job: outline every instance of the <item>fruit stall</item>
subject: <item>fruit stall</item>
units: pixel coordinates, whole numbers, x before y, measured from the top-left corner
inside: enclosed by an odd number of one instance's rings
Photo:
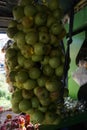
[[[50,130],[54,130],[68,128],[72,126],[78,124],[87,122],[87,98],[81,94],[79,99],[78,96],[78,92],[82,84],[77,82],[77,77],[75,77],[76,71],[77,73],[77,68],[82,67],[83,62],[79,63],[79,61],[87,58],[87,49],[81,53],[83,57],[79,56],[80,50],[81,49],[85,38],[85,44],[87,41],[87,1],[85,0],[40,0],[21,0],[13,2],[13,3],[9,0],[8,2],[4,3],[4,1],[0,4],[8,4],[11,8],[7,12],[2,14],[0,10],[1,16],[1,23],[0,32],[6,33],[8,37],[9,37],[11,41],[11,45],[5,47],[3,53],[5,53],[5,63],[6,81],[9,85],[12,94],[11,97],[11,111],[15,113],[19,116],[15,120],[21,124],[16,126],[23,130],[29,130],[32,126],[32,130],[36,129],[43,130],[49,129]],[[5,123],[13,120],[10,114],[6,119]],[[87,69],[86,65],[85,66],[85,77],[87,77],[86,73]],[[87,83],[87,78],[85,78],[85,83]],[[84,48],[87,48],[86,44]],[[84,127],[87,128],[87,126]]]

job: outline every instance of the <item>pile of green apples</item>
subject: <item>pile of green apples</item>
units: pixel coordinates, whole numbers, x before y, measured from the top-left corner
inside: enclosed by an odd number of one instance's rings
[[[66,34],[66,32],[61,21],[62,16],[62,12],[58,2],[58,0],[50,0],[50,1],[47,5],[36,3],[32,0],[21,0],[20,4],[13,8],[13,18],[10,22],[7,29],[7,35],[14,41],[12,45],[8,48],[5,55],[5,59],[7,71],[7,81],[14,89],[14,93],[13,91],[11,100],[12,106],[12,111],[16,113],[21,113],[21,112],[25,113],[30,114],[31,120],[31,122],[35,123],[46,124],[59,124],[61,117],[58,112],[57,114],[57,108],[58,106],[57,101],[60,100],[62,92],[61,93],[62,87],[62,81],[61,81],[63,74],[64,58],[65,60],[64,54],[61,47],[60,42],[64,37]]]

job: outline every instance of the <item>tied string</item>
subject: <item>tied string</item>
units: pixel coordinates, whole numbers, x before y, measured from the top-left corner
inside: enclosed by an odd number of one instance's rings
[[[71,62],[70,55],[70,45],[72,42],[72,36],[73,28],[74,14],[74,9],[73,7],[70,13],[70,17],[69,28],[69,32],[67,44],[67,49],[65,54],[65,58],[64,71],[64,80],[63,78],[64,83],[64,87],[65,87],[67,83],[66,82],[67,77],[68,75],[68,71],[70,67],[70,60]]]

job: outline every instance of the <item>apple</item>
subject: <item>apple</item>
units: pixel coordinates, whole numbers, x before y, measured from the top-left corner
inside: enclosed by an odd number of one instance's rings
[[[42,26],[46,24],[47,19],[47,15],[45,13],[41,12],[40,12],[36,14],[35,17],[35,25],[38,26]]]
[[[31,58],[32,58],[32,61],[37,62],[38,62],[42,61],[43,57],[42,55],[37,55],[33,54]]]
[[[38,109],[39,110],[44,113],[47,111],[47,107],[45,106],[39,106]]]
[[[36,110],[36,112],[35,110],[31,116],[31,123],[35,124],[40,123],[44,120],[44,116],[43,112],[42,112],[38,110]]]
[[[15,80],[15,76],[17,72],[14,70],[13,70],[9,72],[9,77],[11,82],[14,82]]]
[[[24,100],[20,101],[19,106],[20,111],[26,113],[28,109],[32,107],[31,101],[28,99],[22,99]]]
[[[32,67],[29,71],[29,75],[31,79],[38,79],[40,77],[41,73],[40,69],[36,67]]]
[[[34,51],[35,55],[43,55],[45,52],[45,46],[41,43],[36,43],[34,46]]]
[[[24,83],[25,82],[28,80],[29,76],[27,71],[23,69],[24,70],[20,70],[15,77],[16,82]]]
[[[58,80],[52,79],[54,80],[47,80],[45,85],[46,89],[50,92],[58,91],[60,86],[60,82]]]
[[[20,48],[21,52],[21,53],[25,58],[29,59],[33,54],[34,53],[33,48],[32,46],[25,44],[24,47]]]
[[[34,95],[33,91],[32,90],[22,89],[22,95],[24,99],[31,99]]]
[[[47,100],[47,99],[49,95],[49,93],[45,87],[36,87],[34,90],[34,94],[40,99]]]
[[[9,59],[15,57],[17,54],[17,50],[13,48],[9,47],[6,52],[5,57],[7,59]]]
[[[43,43],[47,44],[49,42],[50,38],[48,33],[44,32],[40,31],[42,32],[39,32],[39,40],[42,44]]]
[[[52,24],[50,28],[51,33],[55,35],[58,35],[62,32],[63,26],[60,22],[56,22]]]
[[[50,97],[52,102],[53,100],[53,102],[58,100],[58,99],[60,95],[60,91],[58,90],[56,91],[50,92]]]
[[[43,66],[43,74],[47,76],[52,76],[53,72],[54,74],[54,69],[48,64],[47,64]]]
[[[24,8],[22,6],[18,5],[16,7],[15,5],[12,11],[14,19],[18,21],[22,19],[24,16]]]
[[[45,119],[47,123],[47,124],[51,124],[56,120],[57,116],[57,115],[54,111],[52,112],[46,112],[45,115]]]
[[[49,97],[45,99],[41,99],[40,97],[40,101],[41,105],[47,107],[45,106],[50,106],[48,105],[52,102],[51,101],[50,97]]]
[[[18,65],[17,58],[16,56],[13,57],[7,60],[7,62],[6,62],[10,72],[12,70]]]
[[[25,57],[19,52],[17,56],[17,60],[19,65],[22,66],[24,66],[25,61]]]
[[[42,65],[47,65],[49,62],[50,57],[48,56],[44,56],[42,61],[41,62]]]
[[[57,20],[61,20],[63,16],[63,13],[61,8],[58,8],[53,11],[53,15]]]
[[[25,37],[26,43],[30,45],[34,45],[38,40],[38,33],[35,31],[30,31],[32,32],[28,32]]]
[[[47,80],[47,77],[45,76],[40,76],[37,80],[38,84],[40,87],[44,87]]]
[[[21,112],[19,108],[19,103],[14,103],[16,104],[12,104],[12,111],[17,114],[20,114]]]
[[[56,35],[50,34],[50,45],[51,43],[54,47],[58,47],[60,42],[59,41],[58,37]]]
[[[47,21],[47,27],[51,28],[50,27],[51,25],[56,22],[56,21],[55,17],[51,14],[49,16],[48,14]]]
[[[48,7],[51,11],[55,11],[54,10],[59,8],[59,1],[57,0],[50,0],[50,2],[48,2]]]
[[[23,24],[21,23],[17,23],[17,27],[18,31],[23,31]]]
[[[28,17],[26,16],[22,18],[22,24],[24,28],[29,28],[33,26],[33,18],[32,17]]]
[[[23,88],[27,90],[31,90],[35,88],[36,86],[36,81],[31,79],[28,79],[27,81],[23,83]]]
[[[53,68],[57,68],[61,63],[59,58],[55,56],[56,57],[51,57],[49,60],[49,65]]]
[[[35,61],[34,63],[30,57],[29,59],[25,59],[24,64],[24,68],[28,69],[28,70],[35,65]]]
[[[11,20],[8,25],[8,28],[17,27],[17,21],[15,20]]]
[[[34,98],[33,96],[31,100],[32,108],[38,108],[40,104],[39,100],[35,95]]]
[[[42,26],[38,28],[39,33],[40,32],[44,32],[48,33],[48,27],[44,26]]]
[[[63,77],[64,71],[64,65],[62,64],[55,69],[55,74],[59,77]]]
[[[11,38],[13,38],[17,32],[19,30],[15,27],[9,27],[11,28],[7,28],[6,32],[8,37]]]
[[[33,5],[29,4],[24,7],[24,12],[25,16],[30,17],[36,16],[34,15],[38,12],[37,11],[36,7],[32,4]]]
[[[21,0],[20,3],[21,6],[25,6],[32,3],[32,0]]]

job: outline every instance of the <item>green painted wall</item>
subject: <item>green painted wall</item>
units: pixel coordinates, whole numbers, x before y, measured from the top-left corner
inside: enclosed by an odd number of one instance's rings
[[[80,86],[74,81],[72,77],[72,73],[77,69],[76,62],[75,64],[76,57],[83,42],[85,38],[85,32],[82,32],[72,37],[73,41],[71,45],[70,46],[70,55],[71,59],[70,68],[68,74],[68,85],[70,98],[71,97],[75,99],[77,99],[77,96],[78,90]],[[87,6],[85,7],[79,11],[79,12],[75,14],[74,19],[74,25],[73,29],[76,29],[80,27],[86,23],[87,23]],[[66,29],[68,30],[68,25],[66,25]],[[63,42],[66,44],[67,41]]]

